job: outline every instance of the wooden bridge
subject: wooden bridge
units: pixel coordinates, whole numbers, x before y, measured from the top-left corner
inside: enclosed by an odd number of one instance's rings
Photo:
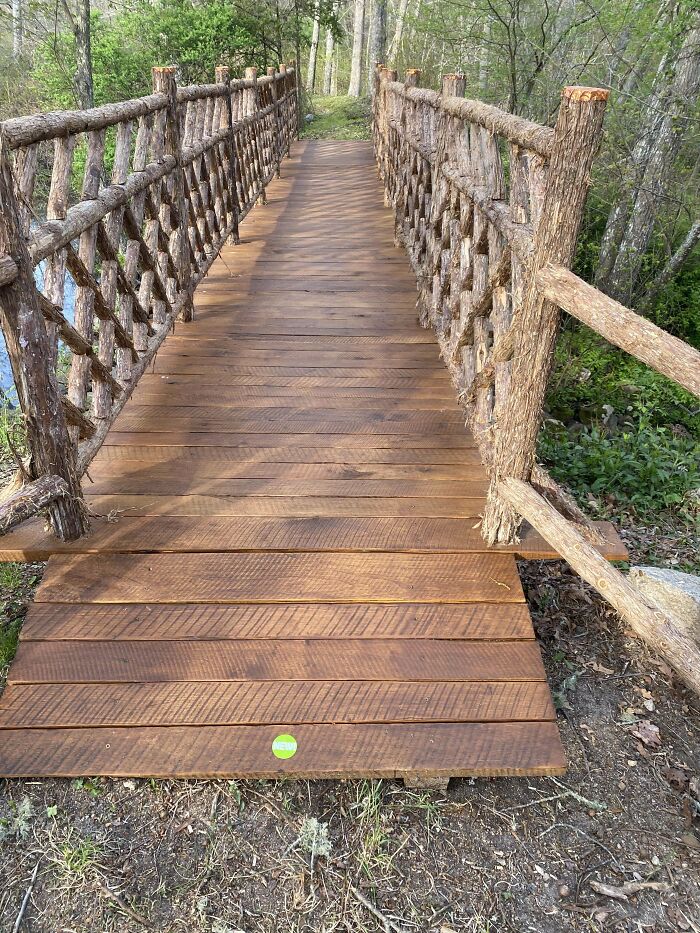
[[[590,167],[602,116],[602,95],[567,92],[555,132],[460,98],[459,78],[449,77],[442,97],[378,73],[373,142],[294,142],[297,111],[292,70],[232,83],[221,68],[216,86],[176,89],[170,70],[157,70],[154,97],[88,112],[11,121],[4,126],[3,189],[0,310],[27,425],[30,454],[23,483],[4,503],[1,559],[49,559],[0,703],[0,776],[89,775],[279,777],[401,776],[410,783],[459,775],[554,774],[565,768],[551,699],[514,559],[565,556],[639,624],[667,625],[605,560],[626,556],[611,526],[591,523],[533,460],[534,438],[528,465],[498,472],[498,439],[517,388],[519,325],[535,270],[546,270],[536,292],[581,281],[566,271],[584,200],[570,195]],[[47,140],[55,140],[48,221],[30,226],[32,171]],[[87,132],[84,199],[66,208],[74,134]],[[536,213],[547,217],[556,196],[571,209],[546,249]],[[74,321],[62,313],[66,269],[79,286]],[[116,127],[111,186],[104,184],[104,129]],[[574,178],[556,160],[571,142],[571,119],[577,124]],[[510,139],[510,204],[496,134]],[[514,536],[513,508],[532,521]],[[39,293],[30,269],[47,258]],[[66,380],[58,346],[73,351]],[[48,509],[49,523],[29,517],[38,508]],[[14,202],[11,182],[19,180],[24,199]]]

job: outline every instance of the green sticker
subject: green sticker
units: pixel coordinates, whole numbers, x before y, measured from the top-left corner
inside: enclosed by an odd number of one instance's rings
[[[273,754],[280,759],[288,759],[294,756],[297,750],[297,741],[292,735],[286,734],[281,734],[274,739],[272,745]]]

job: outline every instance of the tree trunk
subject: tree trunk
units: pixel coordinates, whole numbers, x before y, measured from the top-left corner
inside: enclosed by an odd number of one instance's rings
[[[74,87],[78,101],[82,109],[88,109],[94,106],[93,76],[92,72],[90,6],[90,0],[78,0],[77,17],[74,22],[74,33],[76,44],[76,68],[74,76]]]
[[[396,16],[395,30],[388,50],[387,59],[387,64],[395,65],[397,56],[400,51],[404,27],[408,6],[408,0],[400,0]]]
[[[331,94],[331,86],[333,67],[333,59],[335,43],[332,30],[329,27],[326,32],[325,53],[323,81],[323,94],[327,96]]]
[[[367,87],[371,94],[374,87],[374,71],[377,63],[384,63],[386,47],[387,5],[387,0],[374,0],[369,29],[369,55],[367,75]]]
[[[696,24],[688,33],[677,56],[668,56],[670,76],[665,68],[657,73],[657,88],[652,97],[649,109],[649,118],[643,128],[632,154],[633,187],[625,200],[629,207],[622,234],[617,242],[609,229],[616,224],[619,228],[624,205],[617,205],[610,218],[605,232],[599,272],[595,283],[615,299],[630,304],[637,291],[645,257],[659,212],[664,203],[676,160],[682,146],[687,125],[685,118],[700,88],[700,27]]]
[[[688,258],[700,239],[700,220],[696,220],[692,225],[681,244],[665,265],[657,274],[650,285],[646,290],[641,300],[638,304],[638,310],[642,312],[651,311],[661,291],[675,276]]]
[[[315,4],[313,27],[306,80],[306,89],[309,94],[313,94],[315,87],[317,58],[320,32],[320,17],[319,0]]]
[[[12,20],[13,42],[13,57],[16,61],[21,57],[23,50],[23,11],[22,0],[12,0]]]
[[[352,97],[359,97],[361,89],[362,57],[364,38],[364,26],[365,0],[355,0],[354,9],[354,19],[353,40],[350,81],[348,91],[348,95]]]
[[[490,19],[486,18],[483,25],[482,40],[479,52],[479,89],[482,93],[486,91],[488,86],[489,48],[491,29]]]

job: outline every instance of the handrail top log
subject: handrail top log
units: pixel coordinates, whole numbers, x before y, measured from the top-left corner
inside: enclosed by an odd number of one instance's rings
[[[482,126],[491,132],[527,149],[531,150],[546,158],[550,157],[554,140],[554,130],[552,129],[477,100],[457,97],[441,98],[440,108],[454,117]]]
[[[0,124],[0,130],[4,142],[10,150],[26,147],[41,142],[74,134],[103,129],[121,123],[134,120],[146,115],[163,109],[167,104],[167,98],[165,94],[156,93],[141,98],[103,105],[85,110],[71,110],[54,111],[9,119]]]
[[[165,108],[168,104],[167,95],[160,93],[155,93],[140,98],[105,104],[85,110],[59,110],[8,119],[0,124],[3,141],[9,150],[14,150],[42,142],[75,134],[103,129],[123,122],[130,121]],[[179,103],[210,97],[220,97],[226,94],[227,86],[219,84],[181,86],[177,91],[177,99]],[[294,71],[290,65],[285,72],[262,76],[257,79],[258,86],[283,80]],[[242,78],[230,81],[231,92],[254,87],[254,80]]]
[[[551,154],[554,138],[554,130],[480,101],[452,96],[445,96],[431,89],[408,86],[398,81],[385,81],[387,89],[409,100],[426,104],[437,110],[441,110],[459,119],[480,125],[492,132],[509,140],[546,158]],[[571,87],[564,89],[563,94],[574,97],[577,92],[584,92],[594,95],[599,89]]]

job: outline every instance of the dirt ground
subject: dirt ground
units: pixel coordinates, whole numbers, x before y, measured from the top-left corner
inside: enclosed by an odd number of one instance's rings
[[[675,682],[668,667],[623,631],[615,614],[562,563],[520,565],[560,717],[559,722],[570,768],[564,779],[452,780],[447,793],[407,791],[399,782],[206,782],[92,779],[0,782],[0,931],[13,931],[27,890],[31,888],[20,928],[25,933],[70,933],[153,930],[198,933],[417,931],[492,933],[499,931],[700,931],[700,701]],[[633,555],[685,566],[692,560],[692,538],[640,528],[625,534]],[[17,618],[40,575],[41,565],[16,566],[1,579],[5,630]]]

